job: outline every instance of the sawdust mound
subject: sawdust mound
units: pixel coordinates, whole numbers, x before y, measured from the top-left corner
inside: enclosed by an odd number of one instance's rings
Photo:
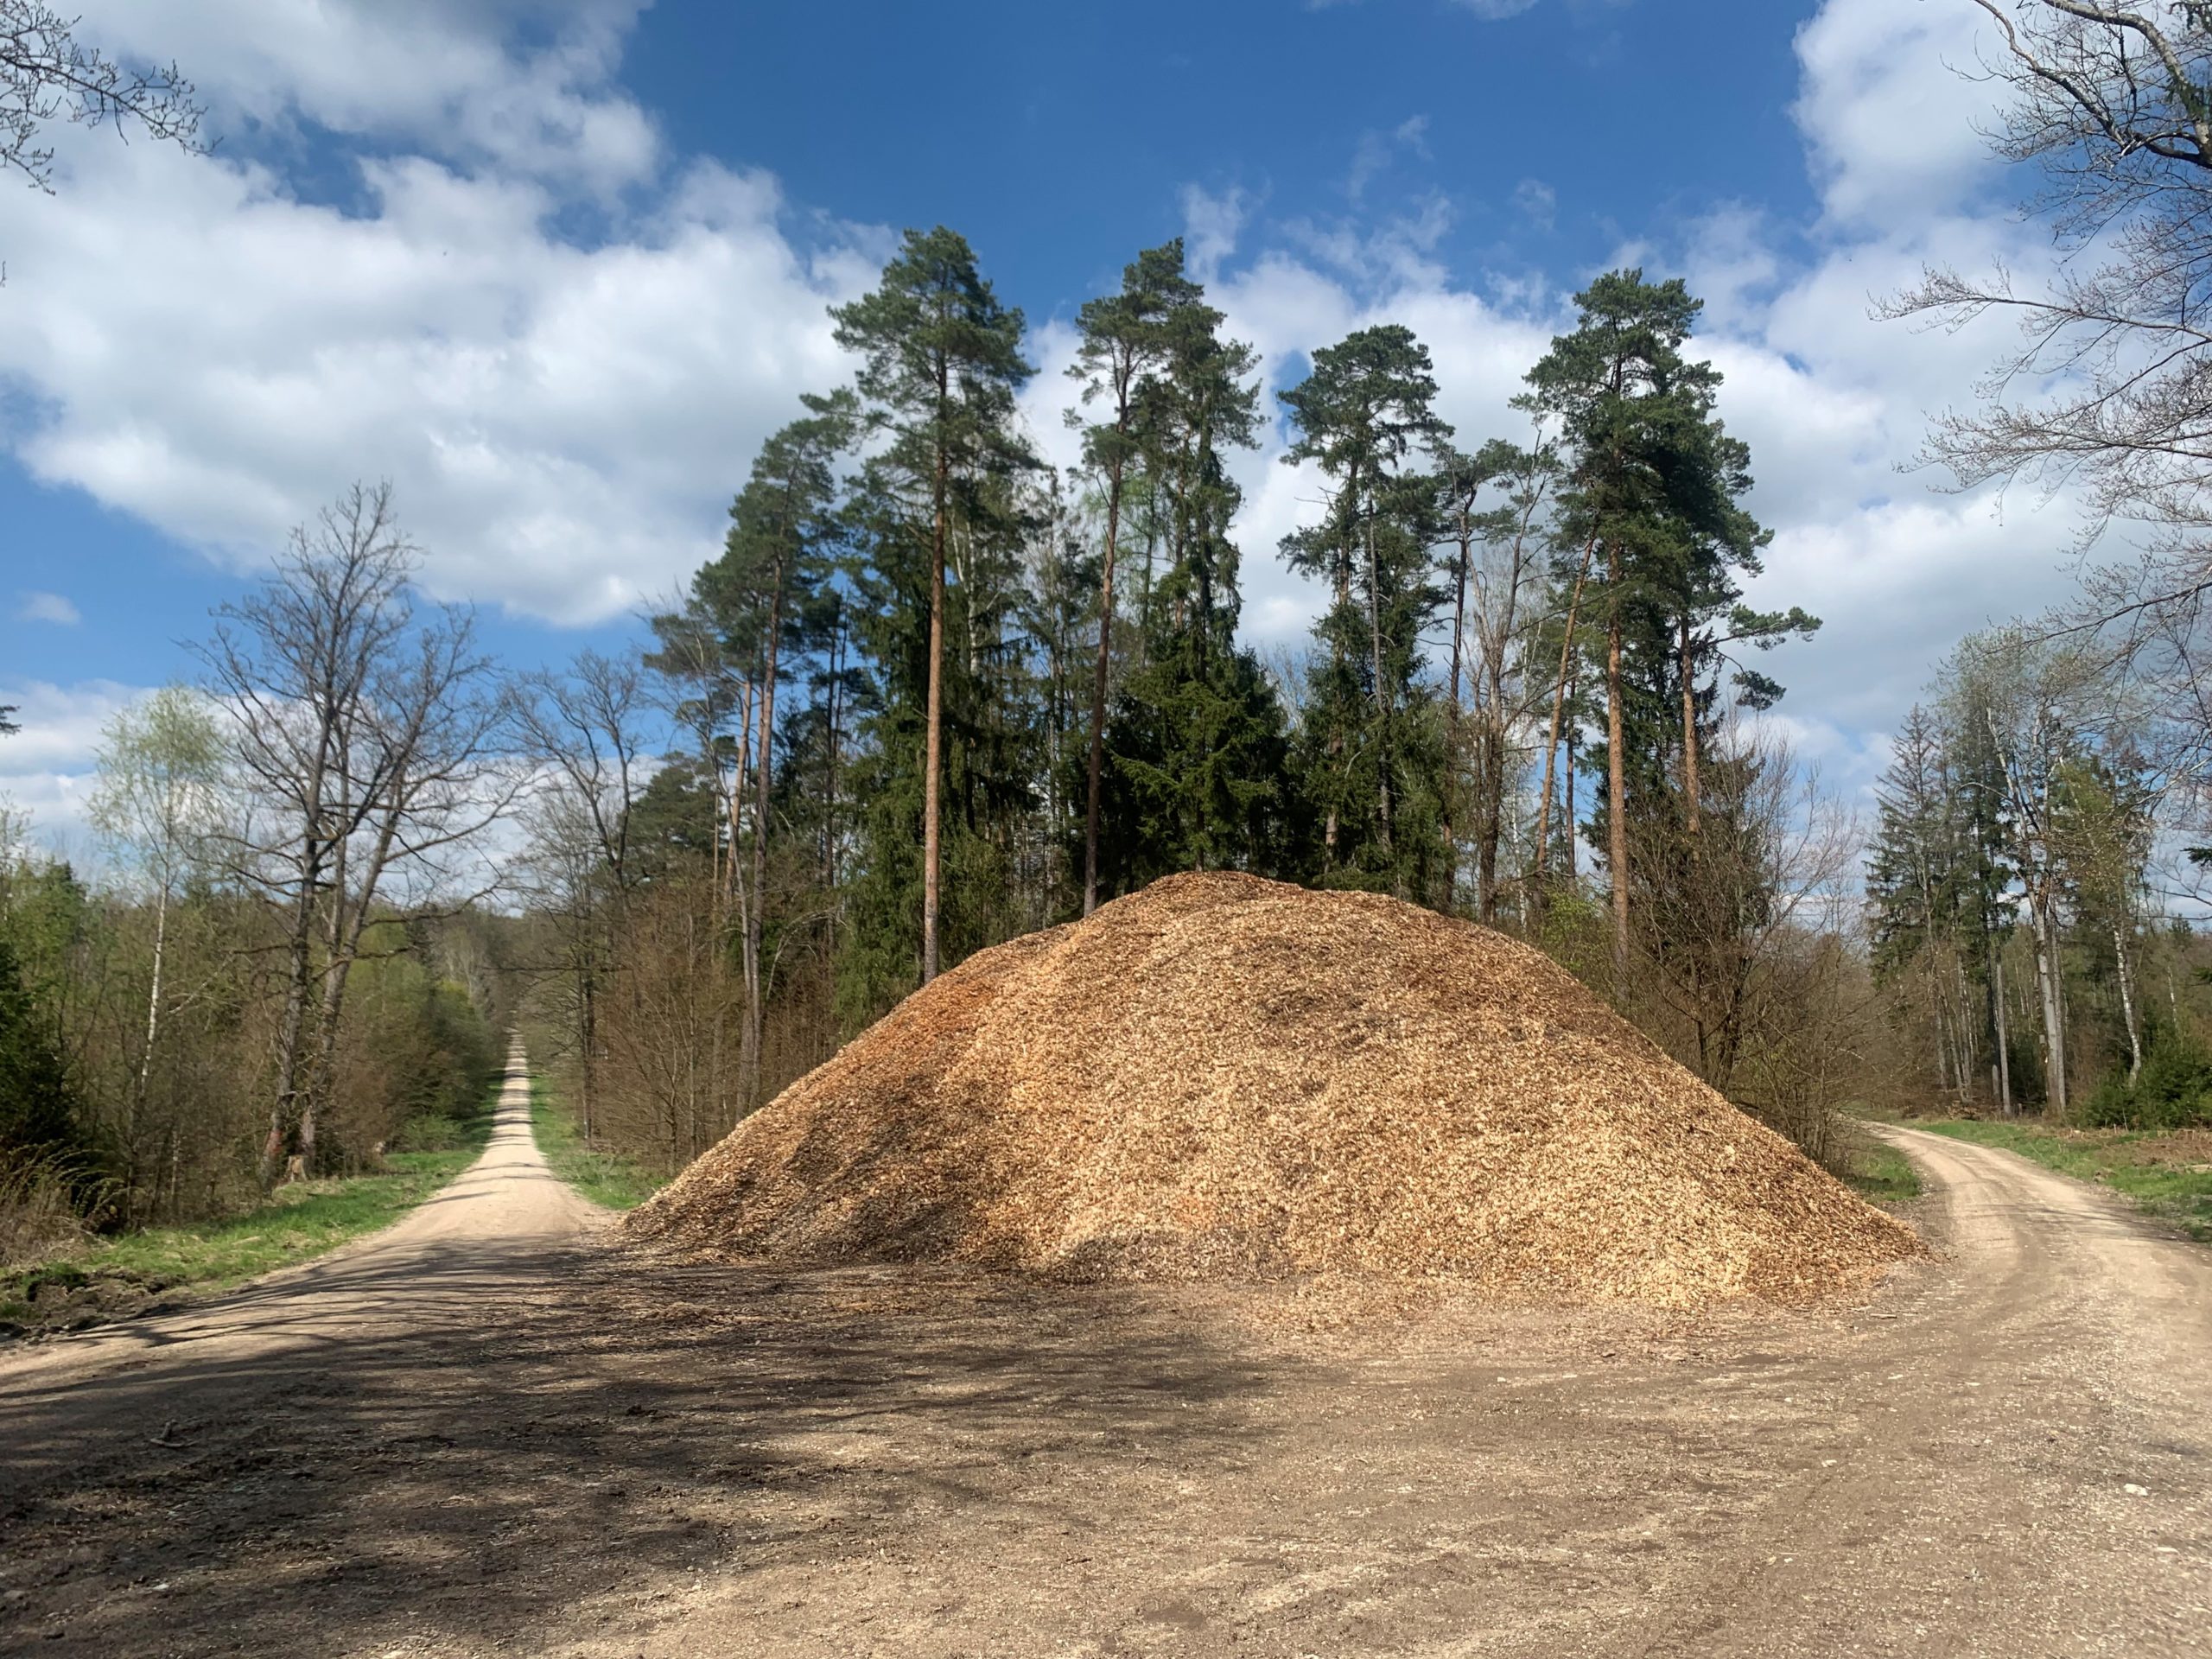
[[[1088,918],[982,953],[918,994],[735,1130],[626,1222],[631,1236],[747,1256],[956,1262],[1103,1279],[1233,1278],[1313,1273],[1447,1275],[1487,1294],[1681,1306],[1743,1294],[1799,1304],[1864,1285],[1919,1248],[1910,1230],[1860,1201],[1788,1143],[1726,1103],[1543,955],[1496,933],[1383,897],[1312,891],[1230,874],[1166,879]]]

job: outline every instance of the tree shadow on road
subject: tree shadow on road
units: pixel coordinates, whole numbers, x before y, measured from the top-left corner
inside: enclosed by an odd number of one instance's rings
[[[1139,1294],[909,1268],[719,1268],[585,1247],[504,1259],[479,1243],[446,1257],[432,1251],[398,1284],[387,1268],[327,1268],[327,1289],[361,1304],[337,1329],[308,1319],[293,1339],[196,1363],[189,1343],[146,1348],[142,1363],[56,1393],[13,1392],[0,1459],[0,1648],[39,1637],[41,1652],[113,1655],[345,1650],[407,1640],[468,1651],[579,1622],[644,1620],[677,1574],[752,1572],[842,1552],[956,1514],[974,1539],[1089,1532],[1084,1488],[1142,1467],[1245,1462],[1260,1432],[1253,1406],[1268,1388],[1261,1363],[1166,1315]]]

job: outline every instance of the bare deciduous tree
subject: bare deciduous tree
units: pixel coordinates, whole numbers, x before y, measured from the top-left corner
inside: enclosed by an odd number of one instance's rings
[[[107,125],[126,137],[133,126],[153,138],[194,149],[202,112],[193,86],[175,67],[128,67],[75,37],[79,20],[59,12],[39,0],[0,0],[0,171],[15,171],[40,190],[52,188],[54,151],[41,141],[44,130],[55,120],[91,126]]]
[[[2169,587],[2194,590],[2212,577],[2199,543],[2212,522],[2212,323],[2205,309],[2212,271],[2212,8],[2201,3],[2107,4],[2064,0],[1958,0],[1978,6],[1991,20],[1999,46],[1982,67],[2012,93],[1991,143],[1999,158],[2032,168],[2039,182],[2029,205],[2050,221],[2066,258],[2049,283],[2025,292],[2002,267],[1979,276],[1937,268],[1880,311],[1956,327],[1989,313],[2009,314],[2020,322],[2021,344],[1993,366],[1980,408],[1948,413],[1936,423],[1925,453],[1967,485],[2019,476],[2083,490],[2095,524],[2126,518],[2170,531],[2179,562]]]
[[[199,647],[211,692],[232,718],[231,753],[253,809],[232,845],[235,869],[286,912],[284,995],[261,1175],[266,1185],[285,1168],[288,1146],[301,1171],[315,1167],[317,1112],[328,1096],[346,981],[388,882],[411,880],[427,892],[467,878],[455,861],[467,843],[500,813],[515,792],[515,774],[499,753],[506,707],[466,609],[418,610],[410,582],[419,555],[397,528],[389,486],[357,486],[295,534],[276,571],[251,598],[220,608],[213,637]]]
[[[609,930],[618,925],[636,874],[631,848],[632,811],[649,768],[643,720],[645,700],[640,668],[634,658],[611,658],[588,650],[566,673],[531,676],[518,704],[518,725],[526,756],[542,774],[527,810],[531,845],[525,866],[535,903],[559,923],[562,959],[556,970],[569,982],[569,1006],[580,1088],[579,1116],[587,1140],[595,1126],[599,1004],[610,954]]]

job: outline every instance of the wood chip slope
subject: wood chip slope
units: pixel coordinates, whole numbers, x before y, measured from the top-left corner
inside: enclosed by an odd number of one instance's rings
[[[1103,906],[1092,918],[987,950],[938,979],[737,1128],[625,1224],[635,1237],[746,1256],[954,1262],[1101,1279],[1241,1278],[1301,1273],[1441,1276],[1502,1296],[1686,1306],[1738,1295],[1801,1305],[1864,1287],[1920,1247],[1910,1229],[1872,1207],[1685,1071],[1554,963],[1500,934],[1378,895],[1314,892],[1236,874],[1188,874]]]

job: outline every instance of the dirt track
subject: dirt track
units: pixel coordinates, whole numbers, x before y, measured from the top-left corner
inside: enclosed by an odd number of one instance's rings
[[[1387,1341],[1294,1332],[1295,1302],[1241,1303],[886,1271],[795,1273],[637,1262],[603,1249],[582,1206],[536,1160],[518,1086],[484,1162],[414,1219],[353,1250],[213,1306],[0,1359],[0,1650],[54,1654],[1315,1655],[2145,1654],[2212,1652],[2212,1255],[2150,1230],[2097,1195],[1998,1153],[1909,1135],[1935,1192],[1922,1217],[1944,1259],[1904,1274],[1870,1307],[1819,1319],[1742,1314],[1702,1321],[1441,1311]]]

